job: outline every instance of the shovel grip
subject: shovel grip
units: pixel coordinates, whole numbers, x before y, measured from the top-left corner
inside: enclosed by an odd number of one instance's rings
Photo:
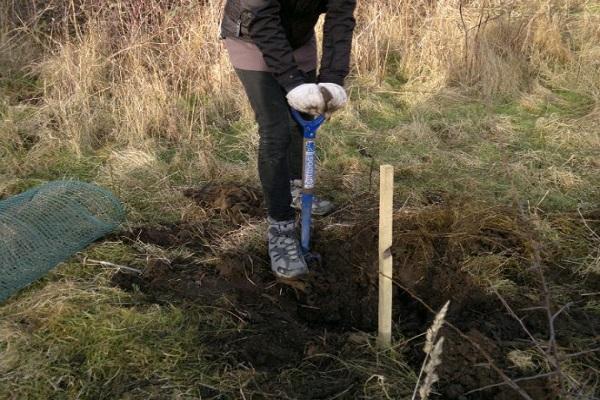
[[[305,138],[314,139],[317,131],[320,127],[326,120],[325,116],[321,115],[311,120],[305,120],[299,111],[292,108],[291,113],[295,121],[300,125],[303,130],[303,134]]]
[[[291,113],[294,119],[302,128],[304,132],[304,137],[308,139],[314,139],[317,131],[320,127],[326,120],[326,115],[321,115],[311,120],[306,120],[298,110],[292,108]],[[320,89],[324,99],[326,106],[333,98],[333,97],[328,89],[322,86]]]

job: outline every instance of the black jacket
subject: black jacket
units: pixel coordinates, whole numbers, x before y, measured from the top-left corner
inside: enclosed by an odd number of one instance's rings
[[[353,30],[355,25],[354,12],[357,0],[227,0],[221,27],[221,37],[234,37],[255,43],[263,54],[265,61],[280,84],[288,91],[305,82],[304,74],[299,70],[293,57],[293,49],[297,49],[308,42],[314,34],[314,28],[320,14],[326,13],[324,28],[323,52],[319,77],[319,82],[332,82],[341,85],[348,74]]]

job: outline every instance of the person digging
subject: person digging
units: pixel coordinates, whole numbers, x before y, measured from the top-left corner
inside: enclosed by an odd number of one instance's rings
[[[347,95],[343,85],[348,74],[353,32],[355,25],[354,12],[357,0],[226,0],[221,27],[221,34],[231,62],[245,90],[259,127],[259,146],[258,171],[268,211],[268,244],[272,270],[277,277],[291,279],[305,274],[309,271],[299,242],[294,208],[301,209],[303,134],[290,113],[290,107],[306,115],[328,117],[347,103]],[[317,45],[315,35],[315,26],[321,14],[325,14],[320,71],[317,77]],[[334,206],[330,201],[316,197],[313,201],[312,214],[324,215],[332,211]]]

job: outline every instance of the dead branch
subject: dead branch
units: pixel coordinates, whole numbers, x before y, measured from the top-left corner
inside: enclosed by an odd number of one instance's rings
[[[594,238],[596,240],[600,242],[600,236],[591,228],[587,222],[587,221],[581,212],[580,208],[578,207],[577,211],[581,218],[583,223],[585,226],[590,232]]]
[[[104,267],[114,268],[118,270],[123,270],[138,274],[142,274],[142,271],[138,269],[126,266],[120,265],[105,261],[101,261],[97,260],[89,259],[87,257],[83,259],[83,264],[86,265],[98,265]]]
[[[513,382],[518,382],[532,380],[539,379],[552,376],[556,374],[556,371],[552,371],[547,373],[539,374],[532,376],[513,379]],[[472,390],[464,394],[466,396],[470,394],[501,386],[505,386],[507,384],[504,382],[498,382],[500,383],[492,384],[483,387]]]
[[[541,352],[539,353],[545,354],[545,350],[541,346],[538,341],[529,330],[526,326],[523,321],[514,311],[510,306],[506,300],[502,297],[498,291],[494,288],[493,290],[495,294],[512,317],[519,322],[520,326],[534,344],[536,348]]]
[[[548,343],[547,357],[552,366],[557,373],[557,380],[562,393],[564,390],[564,375],[561,368],[558,351],[558,347],[556,339],[556,335],[554,314],[552,310],[552,303],[550,291],[546,280],[541,261],[541,246],[538,241],[533,241],[533,265],[538,273],[543,297],[543,301],[548,323],[549,334]]]

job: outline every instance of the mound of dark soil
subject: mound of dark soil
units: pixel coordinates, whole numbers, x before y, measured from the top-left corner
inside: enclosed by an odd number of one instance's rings
[[[219,212],[220,214],[229,218],[232,223],[241,224],[247,221],[248,217],[261,217],[265,216],[262,193],[260,190],[250,186],[234,184],[235,183],[225,184],[209,183],[199,189],[193,188],[184,190],[184,195],[195,200],[199,206],[210,210]]]
[[[196,250],[202,247],[203,244],[208,244],[213,237],[212,232],[208,231],[203,225],[197,224],[173,224],[156,227],[145,226],[133,228],[127,234],[128,239],[138,240],[144,243],[155,245],[160,247],[167,248],[182,246],[186,246]]]
[[[309,277],[291,282],[276,281],[269,270],[266,247],[253,254],[235,253],[217,254],[217,265],[199,265],[194,259],[150,260],[141,277],[117,273],[114,278],[114,283],[128,290],[135,285],[155,301],[166,298],[222,305],[243,322],[244,330],[217,335],[212,343],[236,365],[241,364],[268,372],[298,367],[306,358],[319,353],[337,354],[351,346],[356,331],[375,332],[377,323],[377,217],[371,212],[338,215],[316,222],[314,244],[323,259],[322,265],[313,265]],[[530,247],[527,223],[509,209],[434,204],[423,208],[395,212],[393,249],[395,286],[394,299],[394,332],[405,337],[414,337],[426,331],[433,317],[415,297],[437,310],[449,299],[452,305],[447,319],[465,333],[494,359],[498,367],[518,374],[506,356],[511,350],[530,348],[529,339],[516,320],[509,315],[496,296],[485,289],[480,277],[512,280],[527,289],[536,283],[530,268]],[[441,380],[437,390],[447,399],[501,399],[518,398],[512,390],[502,386],[463,396],[469,391],[500,382],[499,378],[476,347],[450,329],[443,329],[446,339],[442,365],[439,369]],[[260,199],[251,192],[226,186],[222,188],[208,187],[190,193],[202,206],[244,214],[259,210]],[[186,238],[201,236],[211,239],[210,228],[166,227],[160,232],[142,229],[136,237],[140,240],[166,246],[187,244]],[[592,335],[594,322],[581,318],[561,324],[563,335]],[[551,399],[556,397],[545,379],[527,381],[526,387],[535,399]],[[543,314],[538,311],[529,311],[527,317],[533,333],[541,338],[548,334]],[[423,361],[422,342],[414,341],[403,350],[407,358],[416,370]],[[510,300],[520,309],[540,306],[532,293],[516,293]],[[311,386],[293,387],[296,398],[320,398]],[[339,376],[340,382],[352,387],[357,377]]]

